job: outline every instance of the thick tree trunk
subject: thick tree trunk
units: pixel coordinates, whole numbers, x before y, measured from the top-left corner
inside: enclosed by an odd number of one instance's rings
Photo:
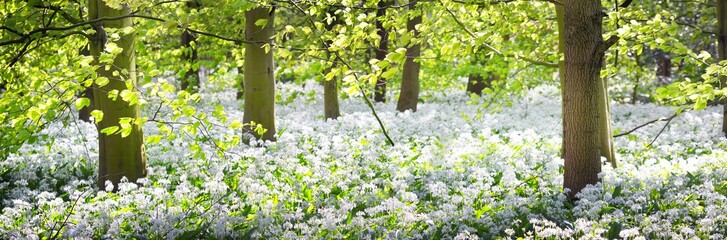
[[[97,126],[99,133],[99,171],[98,186],[104,190],[106,180],[114,184],[116,191],[122,177],[126,177],[131,182],[135,182],[138,178],[146,177],[146,161],[143,140],[142,126],[132,124],[130,134],[122,138],[121,134],[107,135],[99,131],[112,126],[118,126],[121,118],[140,118],[139,104],[131,106],[120,97],[113,99],[108,97],[108,93],[115,90],[121,92],[127,89],[127,83],[136,86],[136,75],[134,45],[135,39],[134,32],[126,35],[122,35],[115,43],[124,50],[114,59],[113,67],[101,66],[97,69],[98,76],[109,78],[109,83],[103,86],[94,85],[93,99],[95,107],[103,112],[104,116]],[[90,45],[91,54],[97,61],[108,40],[105,29],[110,28],[121,28],[133,26],[132,18],[125,18],[120,20],[110,21],[105,21],[101,24],[95,26],[96,30],[95,38]],[[105,17],[112,17],[130,14],[131,10],[125,5],[119,10],[108,7],[103,0],[90,0],[88,5],[89,11],[89,19],[95,19]],[[138,88],[132,87],[132,91]]]
[[[602,87],[600,72],[606,50],[611,46],[612,41],[605,42],[602,38],[602,21],[603,15],[600,0],[566,0],[562,2],[564,7],[565,69],[565,77],[563,88],[563,102],[564,106],[563,119],[563,129],[564,143],[563,154],[565,162],[564,171],[564,188],[570,189],[568,195],[571,199],[587,185],[597,183],[601,167],[600,157],[601,153],[599,137],[599,116],[599,98]]]
[[[386,15],[386,10],[392,3],[388,0],[382,0],[377,5],[378,9],[376,13],[376,21],[377,33],[380,38],[378,47],[375,51],[375,58],[382,62],[385,59],[388,51],[388,36],[389,34],[383,25],[383,21],[382,18]],[[385,102],[386,100],[385,94],[386,94],[387,79],[379,76],[376,83],[374,87],[374,100],[377,102]]]
[[[727,0],[717,0],[717,5],[718,31],[718,56],[720,61],[727,60]],[[724,104],[723,109],[723,120],[722,131],[727,135],[727,100],[723,101]],[[722,86],[726,86],[727,82],[727,76],[721,76]]]
[[[420,63],[415,60],[420,56],[421,47],[420,43],[417,42],[407,48],[406,54],[406,58],[403,69],[403,76],[400,95],[397,105],[397,110],[403,112],[407,110],[416,111],[417,109],[419,90],[419,81]],[[419,36],[419,32],[415,27],[422,22],[422,17],[420,13],[415,13],[417,16],[410,17],[407,23],[407,30],[413,34],[413,41],[418,41]],[[416,5],[419,0],[409,0],[409,11],[416,11],[417,7]]]
[[[81,96],[79,97],[84,97],[90,100],[92,100],[91,101],[90,105],[79,109],[78,116],[79,120],[81,120],[90,123],[92,122],[90,113],[93,109],[94,111],[93,96],[93,87],[86,87],[82,93],[81,91]],[[85,46],[80,49],[79,54],[85,56],[91,56],[89,46]]]
[[[324,112],[326,119],[337,119],[340,115],[340,111],[338,95],[338,88],[337,84],[338,80],[335,78],[328,80],[324,79]],[[341,21],[335,13],[335,9],[329,10],[329,15],[334,18],[336,18],[326,25],[326,28],[329,32],[333,30],[336,25],[341,24]],[[331,69],[335,67],[335,60],[330,68],[326,69],[323,75],[325,76]],[[327,41],[327,45],[331,45],[332,41]],[[330,51],[328,58],[331,59]]]
[[[245,59],[244,66],[244,93],[245,103],[243,121],[246,123],[254,122],[263,126],[267,131],[261,136],[255,133],[252,133],[260,139],[274,141],[276,132],[275,125],[275,111],[274,107],[275,85],[272,42],[274,19],[274,12],[269,7],[259,7],[245,12],[245,36],[246,40],[253,43],[246,43]],[[264,26],[256,26],[255,23],[262,19],[267,19],[267,24]],[[262,43],[270,44],[268,52]],[[249,127],[247,131],[252,131]]]

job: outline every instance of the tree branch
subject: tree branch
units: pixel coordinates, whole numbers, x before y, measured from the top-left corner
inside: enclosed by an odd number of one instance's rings
[[[655,119],[640,125],[628,131],[613,136],[613,138],[621,137],[624,136],[629,135],[635,131],[639,129],[654,123],[662,121],[667,121],[667,124],[664,126],[666,127],[672,119],[679,115],[679,111],[677,111],[677,112],[670,116],[671,117]],[[662,133],[664,129],[662,127],[662,131]]]

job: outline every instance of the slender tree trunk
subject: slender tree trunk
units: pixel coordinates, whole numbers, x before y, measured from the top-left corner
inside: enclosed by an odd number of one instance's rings
[[[561,93],[561,104],[562,114],[566,113],[565,112],[565,79],[566,67],[564,58],[566,45],[565,38],[565,29],[564,8],[562,4],[554,4],[555,6],[557,23],[558,27],[558,54],[561,56],[558,61],[559,71],[558,69],[560,83]],[[564,157],[565,145],[565,137],[562,137],[561,157]],[[565,118],[562,118],[562,126],[565,126]]]
[[[246,123],[254,122],[261,125],[267,130],[261,137],[256,134],[256,137],[266,140],[274,141],[276,132],[275,125],[275,112],[274,107],[275,85],[272,41],[274,21],[274,11],[269,7],[259,7],[245,12],[246,21],[245,26],[245,39],[256,44],[246,43],[245,59],[244,66],[244,93],[245,103],[243,121]],[[262,19],[267,19],[267,24],[264,26],[256,26],[255,23]],[[259,43],[265,43],[269,44],[269,48],[267,52],[263,44]],[[249,127],[247,131],[252,131]]]
[[[146,161],[143,140],[142,126],[132,123],[130,135],[123,137],[119,134],[107,135],[99,131],[112,126],[118,126],[121,118],[140,118],[139,104],[131,105],[120,98],[113,99],[108,97],[108,92],[127,90],[127,83],[136,86],[136,76],[134,47],[135,37],[133,32],[122,36],[115,43],[124,50],[114,59],[113,66],[109,67],[102,65],[97,69],[98,76],[109,78],[109,83],[103,86],[94,84],[94,106],[103,112],[104,116],[97,126],[99,133],[99,169],[98,186],[103,190],[106,181],[111,181],[114,185],[116,191],[122,177],[126,177],[130,182],[134,182],[139,178],[146,177]],[[108,21],[95,25],[96,30],[95,39],[91,40],[90,49],[91,54],[96,59],[95,63],[99,65],[98,59],[108,40],[105,28],[121,28],[133,26],[132,18],[125,18],[120,20]],[[95,19],[105,17],[113,17],[130,14],[131,10],[126,5],[122,5],[122,9],[114,9],[107,6],[103,0],[90,0],[88,5],[89,11],[89,19]],[[135,91],[136,87],[133,87],[131,91]]]
[[[388,38],[389,32],[384,28],[382,19],[386,14],[386,10],[391,4],[390,0],[380,0],[377,6],[379,8],[376,12],[376,23],[377,33],[380,38],[378,47],[375,51],[375,56],[379,61],[383,61],[386,57],[388,50]],[[376,84],[374,88],[374,100],[377,102],[385,102],[386,100],[385,94],[386,94],[387,79],[379,76]]]
[[[718,52],[719,60],[722,61],[727,60],[727,0],[717,0],[717,5],[718,31]],[[723,107],[723,120],[722,131],[727,135],[727,99],[722,102],[725,103]],[[727,86],[727,76],[720,76],[722,87]]]
[[[92,122],[90,113],[93,109],[94,111],[93,96],[93,87],[86,87],[81,93],[81,97],[84,97],[92,101],[91,102],[90,105],[79,109],[78,116],[80,121],[81,120],[90,123]],[[85,56],[91,56],[89,46],[85,46],[80,49],[79,54]]]
[[[338,79],[334,78],[329,80],[324,79],[324,112],[326,119],[337,119],[340,115],[340,111],[338,95]],[[330,23],[326,24],[326,30],[330,32],[333,30],[336,25],[341,24],[339,17],[335,13],[335,9],[329,9],[328,13],[331,17],[335,18]],[[336,66],[335,61],[330,68],[326,68],[324,76],[333,68]],[[331,45],[332,41],[327,41],[327,45]],[[328,58],[331,59],[331,52],[328,53]]]
[[[403,69],[403,76],[401,88],[401,91],[397,105],[397,110],[403,112],[407,110],[416,111],[417,109],[419,90],[419,81],[420,63],[415,60],[420,56],[421,44],[416,42],[407,48],[406,54],[406,58]],[[418,41],[419,36],[419,32],[415,27],[422,22],[422,18],[421,13],[414,13],[416,16],[411,16],[407,22],[407,30],[413,34],[412,41]],[[417,10],[417,5],[418,0],[409,0],[409,11],[413,12]]]
[[[198,44],[196,35],[189,30],[190,29],[185,28],[181,35],[181,44],[183,52],[182,55],[182,62],[190,65],[184,69],[184,74],[183,78],[181,82],[181,89],[186,90],[190,92],[196,92],[199,87],[199,66],[195,67],[198,60],[197,44]],[[195,1],[187,1],[186,4],[187,9],[190,10],[199,8],[199,4]]]
[[[598,117],[599,125],[599,136],[601,151],[601,156],[606,158],[611,164],[613,168],[617,167],[615,156],[612,130],[610,120],[610,103],[608,95],[608,86],[606,78],[600,78],[599,82],[598,97],[598,103],[599,119]]]
[[[565,68],[565,77],[563,89],[564,106],[563,119],[563,128],[564,144],[563,153],[565,162],[564,171],[564,188],[570,189],[568,195],[571,199],[587,185],[597,183],[601,167],[600,157],[601,153],[599,137],[599,116],[599,97],[602,93],[603,84],[600,78],[600,71],[603,63],[605,52],[615,41],[604,41],[602,37],[602,21],[603,15],[600,0],[562,0],[564,8]]]
[[[657,50],[656,55],[657,69],[656,74],[658,81],[659,79],[660,84],[665,85],[670,83],[672,75],[671,71],[672,65],[671,59],[668,53],[666,53],[660,50]]]
[[[637,64],[637,69],[635,75],[635,83],[632,92],[631,100],[630,104],[636,104],[637,102],[638,94],[638,90],[640,86],[640,83],[643,72],[643,65],[640,59],[639,55],[634,54],[635,60],[636,66]]]

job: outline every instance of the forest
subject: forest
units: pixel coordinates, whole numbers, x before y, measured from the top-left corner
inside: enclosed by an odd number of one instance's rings
[[[4,0],[0,8],[0,239],[725,239],[727,233],[727,0],[149,0]]]

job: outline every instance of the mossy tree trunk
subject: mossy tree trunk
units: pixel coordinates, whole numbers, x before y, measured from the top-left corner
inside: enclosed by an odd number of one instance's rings
[[[383,26],[383,22],[382,18],[384,18],[386,14],[386,9],[391,6],[392,2],[389,0],[380,0],[377,6],[378,8],[376,12],[376,23],[377,33],[380,38],[378,47],[375,50],[375,58],[380,61],[382,61],[385,59],[388,52],[388,45],[389,41],[388,38],[389,34],[385,27]],[[386,93],[387,79],[379,76],[376,83],[374,87],[374,100],[377,102],[386,102]]]
[[[261,136],[256,133],[252,133],[259,139],[274,141],[276,132],[275,125],[275,111],[274,107],[275,87],[272,39],[274,32],[273,28],[274,22],[274,11],[272,7],[259,7],[245,12],[245,38],[249,43],[245,43],[245,59],[243,68],[244,80],[244,102],[245,102],[243,119],[244,123],[249,123],[254,122],[261,125],[267,131]],[[268,20],[264,26],[259,26],[255,23],[263,19]],[[249,126],[248,131],[252,132]]]
[[[409,0],[409,8],[410,14],[407,24],[407,29],[410,34],[413,34],[412,41],[415,41],[406,49],[406,59],[403,68],[403,76],[400,95],[397,105],[397,110],[403,112],[407,110],[416,111],[418,102],[419,90],[419,81],[420,63],[416,60],[420,55],[421,45],[418,41],[419,36],[419,32],[415,27],[422,22],[422,17],[420,12],[417,12],[417,4],[418,0]]]
[[[564,188],[570,189],[568,195],[571,199],[587,185],[597,183],[601,167],[600,120],[602,112],[598,110],[602,99],[604,85],[600,77],[600,73],[606,50],[615,42],[615,38],[604,41],[602,37],[602,18],[605,16],[602,11],[601,2],[597,0],[564,0],[563,5],[563,23],[565,47],[565,73],[563,82],[563,136],[564,140],[563,155],[565,162],[564,171]]]
[[[99,132],[99,169],[98,186],[103,189],[106,181],[111,181],[117,191],[120,180],[125,176],[130,182],[134,182],[138,179],[145,177],[147,172],[142,127],[132,123],[129,135],[123,138],[121,134],[107,135],[99,131],[112,126],[120,126],[120,120],[130,118],[135,119],[140,117],[139,104],[131,105],[120,97],[110,98],[109,93],[113,91],[136,91],[136,75],[134,45],[135,39],[134,33],[122,34],[118,40],[113,42],[124,50],[113,60],[113,66],[107,66],[97,61],[109,41],[106,30],[112,28],[119,29],[133,26],[132,18],[124,18],[119,20],[105,21],[94,26],[96,30],[95,37],[90,44],[90,51],[99,66],[97,70],[98,76],[109,79],[108,84],[101,86],[94,84],[93,99],[95,108],[103,112],[103,118],[97,125]],[[120,16],[130,14],[131,10],[123,4],[121,9],[114,9],[106,5],[104,0],[90,0],[88,5],[89,11],[89,19]]]

